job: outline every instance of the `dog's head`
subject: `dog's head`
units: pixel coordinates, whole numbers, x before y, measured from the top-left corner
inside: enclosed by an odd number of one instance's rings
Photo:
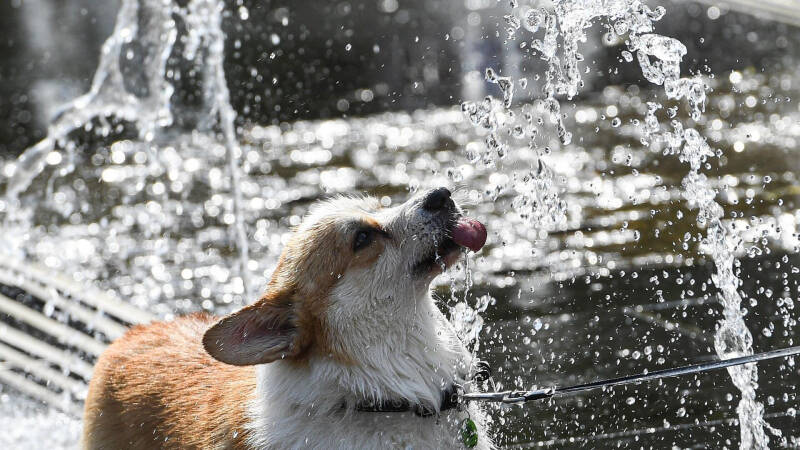
[[[441,188],[421,194],[396,207],[384,208],[375,198],[355,198],[341,197],[316,204],[295,231],[284,249],[264,296],[254,304],[224,318],[207,331],[204,337],[204,347],[213,357],[228,364],[247,365],[268,363],[280,359],[298,360],[315,353],[335,358],[345,363],[352,360],[354,336],[380,336],[402,327],[404,320],[412,315],[420,299],[427,298],[430,281],[457,260],[463,247],[477,252],[486,241],[486,230],[479,222],[464,217],[447,189]]]

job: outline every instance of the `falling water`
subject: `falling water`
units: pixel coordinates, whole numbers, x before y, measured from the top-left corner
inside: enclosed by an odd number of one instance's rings
[[[528,44],[547,65],[542,99],[537,102],[540,109],[547,113],[562,144],[569,145],[573,137],[564,123],[558,96],[574,99],[583,84],[579,63],[584,60],[578,45],[587,40],[586,32],[597,22],[626,43],[627,49],[621,53],[624,60],[632,62],[634,53],[646,80],[663,86],[667,99],[673,101],[685,99],[693,122],[699,120],[705,108],[706,88],[701,77],[681,78],[680,64],[686,52],[685,46],[675,39],[653,33],[654,23],[664,16],[666,10],[662,6],[652,9],[639,0],[555,0],[551,8],[519,8],[516,0],[510,0],[512,12],[505,16],[507,39],[514,40],[518,31],[523,27],[535,37]],[[669,130],[661,126],[656,113],[664,107],[659,103],[651,102],[641,127],[642,145],[661,146],[664,155],[675,155],[690,168],[683,180],[683,194],[690,206],[698,210],[697,225],[707,230],[701,250],[711,257],[717,270],[711,279],[718,290],[724,316],[718,325],[714,337],[716,352],[723,358],[752,354],[752,335],[745,324],[741,295],[738,290],[742,283],[735,270],[738,265],[735,255],[741,241],[736,232],[723,223],[724,209],[715,199],[716,193],[701,170],[715,153],[697,131],[673,118]],[[483,154],[467,156],[488,165],[499,165],[515,141],[528,135],[532,147],[536,146],[536,130],[527,114],[527,122],[516,119],[512,104],[515,80],[497,74],[491,68],[486,70],[486,80],[499,86],[502,102],[490,96],[478,103],[466,102],[461,107],[472,124],[486,132]],[[764,420],[764,407],[755,399],[758,377],[756,365],[728,368],[733,384],[742,392],[738,410],[742,449],[766,449],[769,442],[765,427],[779,438],[781,432],[773,428]],[[515,210],[533,226],[557,222],[563,210],[551,177],[540,177],[547,168],[540,155],[538,171],[522,179],[521,186],[512,187],[517,193]],[[675,109],[669,109],[669,117],[675,117]],[[528,82],[520,79],[521,88]],[[553,220],[542,222],[542,216]],[[510,136],[508,143],[504,135]]]
[[[230,104],[229,93],[223,68],[225,38],[221,25],[224,3],[220,0],[191,0],[185,8],[160,0],[123,0],[112,33],[102,46],[100,59],[89,92],[64,105],[49,126],[46,137],[19,156],[7,185],[5,199],[9,210],[6,216],[6,225],[22,218],[17,212],[20,206],[18,197],[44,169],[46,160],[53,152],[67,152],[66,158],[58,156],[58,160],[73,161],[75,146],[68,138],[76,130],[90,130],[96,120],[102,127],[94,132],[105,137],[113,131],[107,120],[113,118],[134,124],[142,142],[152,142],[160,131],[174,124],[175,120],[172,99],[175,90],[169,79],[168,60],[173,53],[178,33],[175,17],[185,24],[187,37],[182,57],[203,67],[203,96],[206,120],[217,124],[221,130],[226,151],[232,187],[234,224],[239,255],[239,270],[246,294],[250,288],[247,266],[249,258],[248,243],[242,215],[239,160],[241,152],[237,142],[235,126],[236,113]],[[19,243],[7,242],[7,248],[15,248]],[[130,64],[138,64],[131,74]],[[75,169],[68,167],[60,175]]]

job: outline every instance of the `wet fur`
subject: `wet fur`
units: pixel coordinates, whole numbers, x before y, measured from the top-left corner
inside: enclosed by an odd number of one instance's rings
[[[207,315],[191,315],[172,322],[136,327],[111,345],[97,363],[86,404],[83,444],[85,448],[385,448],[389,447],[462,448],[457,427],[466,413],[450,410],[435,418],[420,418],[411,413],[366,413],[353,410],[356,402],[373,399],[406,399],[439,407],[440,390],[454,382],[461,382],[470,369],[471,359],[430,297],[429,282],[442,270],[436,267],[421,275],[412,269],[445,238],[444,219],[421,210],[419,197],[395,208],[382,208],[374,198],[339,198],[315,205],[288,242],[261,300],[221,320]],[[363,250],[353,251],[353,236],[359,229],[376,229],[375,241]],[[480,448],[490,448],[482,413],[473,407],[469,415],[480,425]]]
[[[106,350],[96,365],[85,407],[83,438],[83,447],[97,449],[143,449],[147,448],[182,449],[251,448],[246,445],[248,419],[243,406],[254,398],[256,387],[254,367],[229,366],[212,358],[204,351],[200,337],[216,321],[212,316],[197,313],[168,323],[161,322],[133,328]]]

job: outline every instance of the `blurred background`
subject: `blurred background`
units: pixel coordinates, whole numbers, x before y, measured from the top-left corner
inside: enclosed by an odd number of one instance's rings
[[[482,98],[491,88],[482,75],[487,66],[513,77],[541,72],[545,66],[518,45],[506,44],[503,16],[508,14],[508,4],[494,0],[441,1],[391,0],[329,2],[272,0],[263,2],[228,2],[223,24],[226,35],[225,71],[240,124],[277,124],[293,120],[359,116],[386,111],[405,111],[449,105]],[[46,128],[57,107],[87,91],[98,62],[101,46],[112,30],[120,2],[13,0],[0,5],[2,104],[0,108],[0,152],[15,156],[44,137]],[[774,72],[796,68],[797,42],[795,26],[800,23],[800,15],[790,2],[770,1],[754,6],[740,2],[699,2],[666,0],[658,3],[670,12],[657,26],[658,33],[679,39],[689,50],[683,66],[686,73],[707,72],[721,75],[734,69]],[[595,37],[583,49],[590,69],[581,95],[592,98],[609,85],[648,85],[636,64],[620,64],[620,51],[624,43],[619,39],[601,40],[604,30],[594,27]],[[179,80],[171,79],[177,89],[177,102],[189,108],[196,99],[197,82],[185,67]],[[243,20],[238,8],[245,6],[248,19]]]
[[[28,187],[0,201],[1,236],[0,293],[0,375],[0,408],[1,448],[73,448],[80,430],[79,412],[92,361],[123,325],[204,309],[222,314],[247,303],[264,286],[289,231],[313,201],[330,194],[367,192],[392,205],[419,189],[443,185],[458,189],[471,213],[488,225],[488,247],[438,281],[436,291],[444,311],[482,329],[477,352],[493,365],[498,388],[562,385],[713,359],[713,332],[722,314],[711,279],[713,267],[698,249],[702,232],[682,194],[681,181],[688,170],[678,159],[642,142],[638,126],[649,102],[663,97],[622,54],[626,40],[598,23],[581,46],[583,90],[561,105],[573,142],[563,145],[545,120],[532,144],[520,138],[494,167],[477,166],[468,155],[484,145],[484,135],[462,114],[459,104],[501,94],[484,76],[486,67],[528,84],[514,95],[515,111],[537,111],[546,66],[530,47],[531,32],[507,38],[508,0],[224,1],[221,26],[225,35],[223,68],[235,120],[240,183],[231,178],[224,130],[209,123],[207,61],[186,59],[188,22],[175,19],[176,45],[166,57],[164,78],[174,89],[170,105],[173,120],[154,137],[143,138],[131,120],[108,113],[83,123],[55,144]],[[800,92],[800,5],[792,1],[659,1],[648,4],[667,8],[655,32],[678,39],[688,48],[681,73],[702,75],[709,87],[705,116],[692,123],[721,155],[704,168],[726,211],[727,224],[741,236],[738,270],[756,351],[794,345],[800,275],[798,252]],[[586,394],[524,407],[491,411],[500,444],[510,448],[738,448],[737,392],[726,373],[719,373]],[[19,155],[45,138],[62,105],[89,91],[105,41],[114,29],[120,1],[8,0],[0,4],[0,193],[11,186]],[[759,396],[768,422],[783,433],[772,437],[773,448],[798,448],[798,369],[792,360],[761,363]],[[534,170],[541,156],[553,173],[552,184],[566,208],[566,220],[547,227],[516,213],[512,186]],[[153,80],[141,70],[154,51],[139,39],[124,44],[118,58],[125,92],[147,99]],[[98,347],[55,330],[58,323],[89,337]],[[136,19],[142,30],[156,25],[143,7]],[[242,224],[248,251],[244,262],[235,224]],[[547,7],[548,1],[520,2],[519,8]],[[176,0],[175,6],[188,9],[192,1]],[[681,108],[676,118],[691,121]]]

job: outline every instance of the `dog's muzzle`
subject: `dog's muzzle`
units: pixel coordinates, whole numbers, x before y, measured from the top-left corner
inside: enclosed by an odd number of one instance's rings
[[[438,238],[434,240],[434,248],[415,267],[415,271],[426,273],[437,267],[444,269],[455,261],[454,255],[463,247],[478,252],[484,245],[488,234],[483,224],[476,220],[462,216],[460,211],[451,197],[451,192],[445,188],[439,188],[431,191],[424,197],[421,206],[431,217],[434,222],[441,224],[442,232],[437,234]]]

